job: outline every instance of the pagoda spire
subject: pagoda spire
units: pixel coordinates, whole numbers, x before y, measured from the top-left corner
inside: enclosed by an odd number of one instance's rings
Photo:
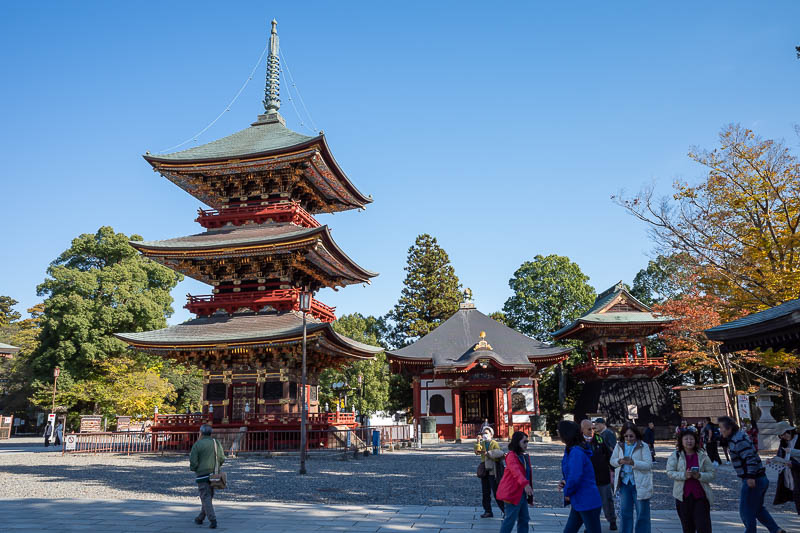
[[[277,113],[280,107],[280,76],[279,53],[279,38],[277,32],[277,22],[274,18],[271,22],[271,31],[269,39],[269,51],[267,61],[265,96],[263,103],[266,113]]]

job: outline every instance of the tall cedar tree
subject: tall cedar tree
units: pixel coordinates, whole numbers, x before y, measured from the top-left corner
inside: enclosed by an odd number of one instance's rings
[[[59,366],[78,381],[102,371],[101,364],[108,359],[126,356],[127,345],[112,335],[118,332],[138,332],[166,327],[166,318],[173,313],[170,291],[182,280],[182,275],[143,257],[128,244],[129,237],[108,227],[102,227],[94,234],[83,234],[73,240],[71,247],[53,261],[47,271],[48,277],[37,288],[39,296],[44,297],[44,311],[41,322],[40,344],[31,361],[34,374],[48,381],[54,367]],[[130,240],[141,241],[141,236],[133,235]]]
[[[436,238],[426,233],[418,236],[413,246],[409,248],[406,270],[407,274],[400,298],[397,303],[387,316],[394,324],[390,336],[390,342],[396,349],[405,346],[429,333],[454,314],[462,300],[461,286],[445,250],[438,245]]]
[[[655,200],[652,187],[631,198],[617,199],[618,203],[636,217],[649,225],[654,240],[666,254],[685,254],[697,269],[704,291],[721,299],[725,307],[723,318],[729,319],[743,310],[751,312],[774,306],[796,297],[800,290],[800,160],[781,142],[759,138],[750,130],[737,125],[729,125],[720,132],[720,147],[711,151],[692,149],[688,156],[707,169],[707,176],[696,185],[676,181],[672,197]]]

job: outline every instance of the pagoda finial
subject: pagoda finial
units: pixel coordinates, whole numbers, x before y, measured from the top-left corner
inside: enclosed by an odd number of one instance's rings
[[[267,114],[274,112],[277,113],[280,107],[280,75],[279,52],[279,40],[277,32],[277,21],[273,19],[271,22],[271,31],[269,39],[269,51],[267,61],[265,97],[263,103],[265,110]]]

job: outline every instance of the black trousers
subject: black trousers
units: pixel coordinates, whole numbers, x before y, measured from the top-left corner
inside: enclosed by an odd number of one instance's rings
[[[683,533],[712,533],[712,529],[710,513],[710,506],[707,498],[697,499],[691,496],[688,496],[682,501],[676,499],[676,508],[682,527]]]
[[[504,512],[504,502],[496,499],[496,493],[499,483],[494,475],[488,475],[479,479],[481,479],[482,489],[482,505],[486,513],[492,513],[491,497],[494,496],[497,504],[501,511]]]
[[[716,441],[712,441],[706,444],[706,448],[709,458],[712,462],[716,462],[720,464],[722,463],[720,456],[719,457],[718,445]]]

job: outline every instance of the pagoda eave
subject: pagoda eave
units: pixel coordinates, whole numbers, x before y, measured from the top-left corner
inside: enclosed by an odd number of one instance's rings
[[[371,197],[365,196],[349,180],[333,157],[323,135],[303,143],[278,150],[232,156],[187,160],[172,160],[150,155],[143,156],[153,167],[153,169],[189,193],[205,203],[217,209],[225,207],[227,203],[202,188],[197,176],[223,176],[242,175],[288,168],[301,164],[304,177],[322,196],[326,208],[310,209],[311,213],[342,211],[357,208],[362,208],[373,201]]]

